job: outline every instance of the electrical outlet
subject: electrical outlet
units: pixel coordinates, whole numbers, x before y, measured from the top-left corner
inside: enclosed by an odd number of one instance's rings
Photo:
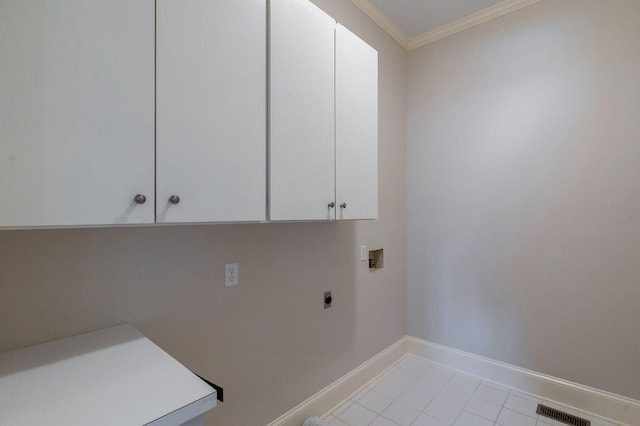
[[[332,298],[331,291],[328,291],[324,292],[324,309],[327,309],[331,307],[332,305]]]
[[[228,287],[238,285],[238,263],[230,263],[225,265],[225,286]]]
[[[369,257],[368,254],[367,246],[365,245],[361,245],[360,248],[360,261],[367,261]]]

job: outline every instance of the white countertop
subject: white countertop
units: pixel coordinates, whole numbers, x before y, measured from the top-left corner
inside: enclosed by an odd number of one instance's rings
[[[0,354],[0,425],[22,426],[47,425],[138,426],[150,424],[154,426],[178,425],[206,412],[216,406],[216,391],[128,324]]]

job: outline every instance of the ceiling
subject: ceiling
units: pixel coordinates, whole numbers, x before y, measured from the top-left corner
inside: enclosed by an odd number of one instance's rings
[[[411,50],[488,21],[523,8],[541,0],[350,0],[355,4],[405,48]]]
[[[504,1],[502,0],[370,0],[379,10],[389,18],[410,38],[429,32],[488,8]]]

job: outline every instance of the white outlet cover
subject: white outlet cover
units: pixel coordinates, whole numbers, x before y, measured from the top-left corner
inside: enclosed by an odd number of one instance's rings
[[[225,286],[228,287],[238,285],[238,263],[229,263],[225,265]]]
[[[360,248],[360,261],[367,261],[368,259],[368,253],[367,246],[365,245],[361,245]]]

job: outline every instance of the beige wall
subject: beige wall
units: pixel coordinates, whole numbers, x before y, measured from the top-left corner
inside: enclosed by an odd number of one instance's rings
[[[0,231],[0,352],[15,348],[129,321],[185,365],[224,387],[226,400],[207,417],[208,425],[247,426],[266,424],[366,360],[406,334],[406,217],[405,52],[348,1],[324,0],[317,3],[376,48],[380,58],[380,165],[379,169],[380,217],[377,221],[341,223],[316,223],[10,231]],[[372,275],[358,257],[359,244],[385,248],[385,269]],[[239,287],[226,289],[223,283],[223,264],[232,261],[239,262]],[[322,304],[324,290],[333,290],[334,307],[324,312]]]
[[[408,65],[408,195],[409,331],[412,335],[531,369],[640,399],[640,335],[640,81],[640,2],[633,0],[545,0],[537,4],[410,53]]]

